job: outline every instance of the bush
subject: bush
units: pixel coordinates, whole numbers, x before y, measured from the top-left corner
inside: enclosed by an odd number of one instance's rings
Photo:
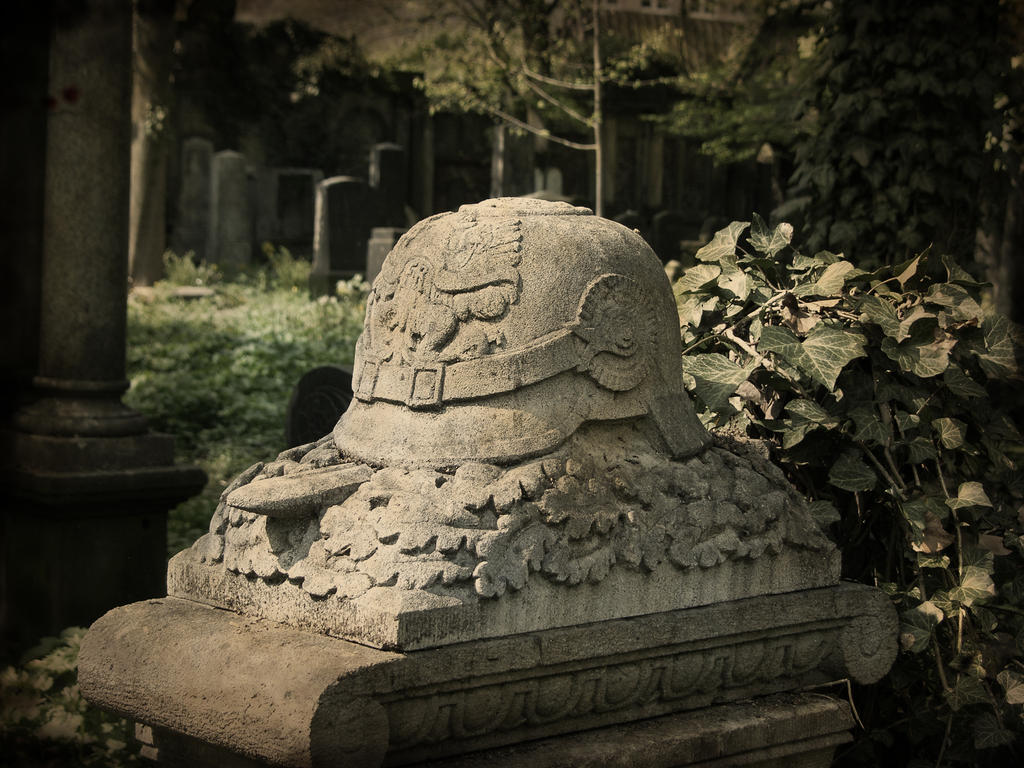
[[[900,265],[864,272],[841,255],[823,251],[810,258],[791,248],[792,227],[784,223],[770,230],[757,216],[744,241],[749,222],[734,222],[697,253],[697,263],[674,284],[685,337],[683,370],[703,419],[712,429],[769,440],[776,459],[811,500],[819,520],[842,545],[844,575],[885,589],[901,614],[900,657],[886,681],[860,694],[862,715],[872,715],[870,733],[845,754],[847,764],[974,764],[1019,763],[1024,679],[1024,478],[1018,469],[1024,450],[1019,430],[1021,333],[1004,317],[984,311],[980,284],[949,258],[943,258],[945,282],[925,276],[922,254]]]
[[[168,549],[172,555],[204,533],[220,493],[232,477],[256,461],[283,451],[285,418],[290,392],[303,373],[317,365],[350,363],[363,317],[366,283],[344,283],[344,295],[313,300],[280,277],[270,278],[263,271],[237,282],[218,284],[214,296],[198,300],[183,300],[159,284],[152,295],[131,294],[128,306],[128,374],[132,385],[124,401],[147,416],[153,429],[175,435],[179,462],[199,464],[211,478],[202,494],[182,504],[170,513]]]
[[[89,706],[81,696],[77,683],[77,661],[80,643],[86,629],[74,627],[66,629],[58,638],[46,638],[26,654],[22,663],[0,671],[0,763],[11,768],[49,766],[102,766],[110,768],[140,764],[133,750],[132,723]]]

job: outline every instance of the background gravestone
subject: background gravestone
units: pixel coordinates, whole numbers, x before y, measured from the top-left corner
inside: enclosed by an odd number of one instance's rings
[[[285,434],[288,447],[294,447],[316,441],[331,431],[352,400],[352,374],[349,369],[339,366],[326,365],[314,368],[303,375],[293,391],[287,409]]]
[[[199,259],[205,259],[210,226],[211,169],[213,157],[213,143],[206,138],[192,137],[183,141],[181,163],[181,183],[177,206],[177,219],[172,239],[172,248],[180,255],[192,250]]]
[[[245,156],[238,152],[227,150],[214,154],[211,177],[210,231],[207,260],[228,268],[237,268],[250,264],[252,252],[252,223],[250,208],[249,176]]]
[[[380,143],[371,148],[369,170],[369,185],[377,191],[378,214],[373,223],[381,226],[402,227],[406,225],[405,207],[407,198],[408,182],[405,151],[400,145],[392,143]]]
[[[311,275],[311,288],[316,295],[331,292],[334,282],[362,272],[365,267],[367,240],[375,213],[370,194],[370,189],[365,180],[349,176],[338,176],[323,180],[317,187],[314,257]]]
[[[386,257],[406,229],[395,227],[373,227],[367,247],[367,254],[365,278],[368,282],[372,282],[379,272]]]
[[[311,256],[314,236],[316,191],[317,185],[323,178],[323,173],[317,169],[276,169],[276,193],[275,208],[278,227],[277,237],[279,242],[289,247],[295,252]]]

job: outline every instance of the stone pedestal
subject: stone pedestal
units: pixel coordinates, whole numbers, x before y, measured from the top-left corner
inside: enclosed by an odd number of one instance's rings
[[[862,586],[842,586],[475,641],[403,653],[388,652],[168,597],[115,609],[94,625],[81,648],[80,673],[84,694],[95,703],[150,726],[162,761],[176,755],[197,765],[217,765],[225,753],[278,766],[357,766],[418,764],[439,759],[455,765],[538,765],[595,764],[602,755],[614,765],[771,765],[770,759],[816,753],[809,765],[827,765],[832,746],[847,740],[851,723],[844,707],[819,694],[757,699],[756,703],[719,705],[787,692],[845,677],[871,683],[886,672],[895,654],[895,615],[883,594]],[[624,753],[608,747],[621,739],[629,746]]]
[[[636,233],[581,208],[536,199],[501,199],[428,218],[411,229],[391,251],[372,287],[354,362],[353,401],[329,434],[246,469],[224,490],[207,532],[168,564],[168,598],[116,608],[94,624],[80,650],[79,685],[89,701],[142,723],[148,750],[168,765],[228,766],[569,765],[827,766],[832,748],[848,738],[849,715],[838,701],[801,691],[843,678],[869,683],[885,675],[896,654],[897,614],[881,590],[839,582],[839,552],[817,527],[806,502],[781,472],[748,446],[713,438],[702,428],[682,387],[678,317],[661,262]]]
[[[38,332],[38,355],[30,389],[0,435],[0,460],[5,497],[0,524],[0,582],[3,586],[0,622],[4,651],[14,651],[72,624],[88,623],[114,604],[162,593],[168,509],[201,489],[206,477],[198,469],[174,467],[171,438],[148,433],[144,417],[124,406],[127,274],[132,5],[113,0],[91,0],[73,16],[53,18],[49,35],[48,84],[49,94],[39,253],[21,254],[24,259],[40,259],[39,303],[22,303],[21,324]]]

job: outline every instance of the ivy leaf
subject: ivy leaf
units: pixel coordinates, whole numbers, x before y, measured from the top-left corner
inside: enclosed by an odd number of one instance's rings
[[[957,365],[951,365],[943,374],[943,381],[946,386],[953,394],[966,399],[983,398],[987,396],[985,389],[978,384],[972,379]]]
[[[762,218],[755,214],[753,218],[753,224],[749,240],[752,246],[759,252],[771,258],[788,245],[792,239],[793,231],[793,226],[787,223],[782,223],[777,226],[769,233],[766,225]]]
[[[739,268],[734,258],[727,256],[721,259],[722,271],[718,283],[718,287],[733,294],[738,302],[745,302],[751,291],[752,282],[746,273]]]
[[[947,271],[947,276],[948,282],[966,286],[978,288],[987,287],[991,285],[990,283],[977,281],[965,270],[956,263],[952,256],[948,254],[943,254],[941,260]]]
[[[819,405],[813,401],[806,399],[796,399],[789,402],[785,407],[786,411],[804,420],[824,426],[837,426],[837,421],[832,417]]]
[[[696,383],[695,392],[709,410],[716,410],[724,406],[740,384],[746,380],[753,368],[745,368],[718,353],[708,353],[683,357],[683,371],[694,377]]]
[[[963,674],[957,678],[951,690],[942,692],[944,697],[953,711],[958,711],[964,707],[974,704],[987,703],[988,699],[987,693],[983,683],[978,678]]]
[[[959,487],[957,496],[946,500],[946,504],[952,509],[955,510],[966,507],[977,506],[981,506],[992,507],[992,504],[984,490],[982,484],[974,481],[962,483]]]
[[[700,264],[686,270],[677,283],[679,292],[690,292],[697,291],[715,281],[721,273],[721,267],[710,264]]]
[[[695,255],[697,260],[708,262],[720,260],[724,256],[731,256],[735,254],[739,237],[750,226],[750,222],[733,221],[727,227],[716,232],[711,242],[699,249]]]
[[[831,296],[840,292],[844,286],[848,273],[855,268],[850,262],[844,261],[839,261],[828,266],[822,274],[814,284],[813,293],[823,296]]]
[[[966,565],[962,568],[963,572],[958,585],[949,590],[950,599],[965,606],[971,606],[974,602],[988,599],[996,594],[995,587],[988,570],[975,565]]]
[[[903,649],[913,653],[920,653],[928,648],[933,630],[944,618],[943,612],[930,601],[926,601],[912,609],[901,612],[900,617],[900,642]]]
[[[890,432],[883,423],[872,406],[860,406],[851,410],[850,415],[856,427],[854,439],[871,444],[886,444],[890,436]]]
[[[898,342],[904,340],[910,331],[905,331],[895,308],[890,302],[872,295],[866,295],[857,308],[867,320],[879,326],[885,335],[892,338]]]
[[[999,673],[996,677],[997,680],[1004,689],[1007,703],[1012,704],[1024,704],[1024,675],[1012,670],[1008,669]]]
[[[984,339],[985,352],[978,353],[979,363],[986,375],[995,378],[1007,377],[1017,372],[1017,367],[1010,319],[1002,315],[993,315],[988,317],[983,321],[982,328]]]
[[[989,749],[1012,744],[1016,738],[1014,732],[1005,727],[993,712],[985,712],[973,721],[974,745],[976,749]]]
[[[936,432],[941,443],[947,449],[953,450],[963,445],[965,441],[967,426],[964,422],[954,418],[946,417],[937,418],[932,421],[932,428]]]
[[[861,333],[825,326],[819,326],[807,337],[801,345],[806,356],[804,364],[797,362],[812,378],[827,387],[829,391],[833,391],[837,377],[846,365],[855,358],[865,356],[864,347],[866,340]]]
[[[910,338],[898,343],[888,336],[881,341],[881,349],[888,357],[898,363],[903,370],[911,372],[924,379],[944,373],[949,364],[949,354],[955,342],[947,338],[940,332],[925,329],[925,331],[916,333]],[[910,327],[901,322],[901,327]]]
[[[907,444],[908,454],[908,460],[913,464],[919,464],[931,459],[935,459],[937,455],[935,448],[930,439],[920,436],[914,438]]]
[[[920,424],[920,418],[918,415],[909,413],[903,410],[898,410],[894,417],[900,430],[905,432],[916,427]]]
[[[682,322],[695,328],[699,327],[703,313],[702,306],[704,302],[704,297],[699,294],[689,294],[686,298],[678,302],[678,313]]]
[[[872,490],[876,485],[877,477],[874,471],[864,463],[859,454],[851,451],[845,453],[835,462],[830,470],[828,480],[833,485],[846,491],[865,491]]]
[[[908,281],[913,278],[917,271],[918,266],[921,259],[921,255],[918,256],[905,263],[896,266],[893,271],[899,270],[899,274],[896,275],[896,279],[899,283],[902,290]]]
[[[759,351],[773,352],[799,368],[833,392],[836,379],[846,364],[856,357],[864,356],[863,346],[866,340],[860,333],[843,330],[822,325],[818,327],[802,342],[788,329],[772,326],[764,328],[758,345]]]
[[[808,503],[807,508],[808,512],[821,528],[824,528],[831,524],[841,520],[841,515],[833,504],[826,500],[816,500]]]

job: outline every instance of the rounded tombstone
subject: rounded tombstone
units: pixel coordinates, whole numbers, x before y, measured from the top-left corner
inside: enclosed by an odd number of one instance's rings
[[[302,376],[292,392],[287,408],[285,434],[288,446],[293,447],[314,442],[330,432],[352,400],[352,371],[340,366],[326,365],[311,369]]]
[[[710,439],[694,414],[681,380],[679,318],[661,262],[640,236],[623,226],[566,203],[522,198],[499,198],[424,219],[402,237],[386,259],[368,298],[364,329],[356,347],[352,403],[333,431],[335,443],[343,454],[369,463],[443,468],[474,461],[507,464],[553,450],[587,421],[650,418],[670,456],[685,456],[698,452]]]

